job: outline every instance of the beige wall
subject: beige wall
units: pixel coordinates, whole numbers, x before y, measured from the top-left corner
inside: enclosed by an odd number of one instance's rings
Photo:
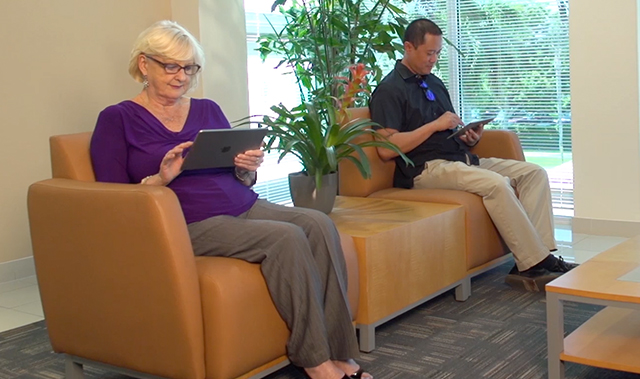
[[[247,52],[245,17],[243,0],[200,0],[199,14],[200,18],[200,39],[206,54],[205,79],[203,85],[204,97],[214,99],[221,107],[230,121],[237,120],[249,114],[248,95]]]
[[[209,98],[220,98],[221,107],[231,110],[229,118],[246,116],[246,52],[243,20],[238,19],[243,0],[57,0],[2,0],[0,4],[0,47],[3,57],[0,61],[0,70],[3,78],[0,85],[0,109],[4,160],[0,193],[0,264],[31,256],[26,208],[26,194],[28,186],[35,181],[50,177],[50,165],[48,136],[92,130],[98,113],[106,106],[134,96],[141,88],[127,75],[127,64],[133,41],[141,31],[155,21],[174,17],[198,36],[204,31],[207,39],[202,43],[210,47],[216,43],[207,33],[211,31],[242,30],[229,45],[218,45],[222,48],[234,47],[232,58],[218,65],[212,63],[219,56],[208,52],[208,66],[203,74],[203,87],[194,95],[204,92]],[[223,77],[233,78],[235,86],[230,93],[222,87],[230,84]],[[232,10],[231,17],[223,18],[218,14]],[[204,17],[198,14],[204,8]],[[234,65],[225,69],[224,64]]]
[[[572,0],[570,4],[570,26],[573,156],[574,168],[575,208],[574,231],[597,233],[587,227],[591,220],[622,221],[632,225],[640,221],[640,113],[638,47],[638,8],[636,0],[613,0],[605,3],[597,0]]]
[[[205,65],[202,76],[202,87],[193,95],[213,99],[220,105],[228,119],[232,121],[247,116],[249,111],[248,98],[247,55],[245,16],[243,0],[172,0],[173,19],[188,28],[194,35],[198,37],[205,51]]]

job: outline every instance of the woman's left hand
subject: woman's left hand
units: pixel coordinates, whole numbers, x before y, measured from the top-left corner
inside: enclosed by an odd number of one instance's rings
[[[260,148],[255,150],[249,150],[237,155],[234,160],[235,166],[243,171],[256,171],[264,160],[264,152]]]

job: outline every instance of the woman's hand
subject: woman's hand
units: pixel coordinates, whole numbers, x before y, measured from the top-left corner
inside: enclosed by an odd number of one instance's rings
[[[264,152],[260,148],[255,150],[249,150],[237,155],[234,159],[234,163],[237,171],[241,172],[256,171],[264,160]]]
[[[161,179],[162,185],[167,185],[181,173],[181,167],[184,160],[183,155],[184,150],[192,146],[194,142],[190,141],[189,142],[185,142],[178,145],[173,148],[166,153],[161,162],[158,175]]]

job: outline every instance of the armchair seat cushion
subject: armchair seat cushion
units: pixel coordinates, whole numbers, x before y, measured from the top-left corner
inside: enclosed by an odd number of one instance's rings
[[[389,188],[372,193],[369,197],[401,200],[463,205],[465,211],[466,247],[467,245],[466,269],[471,270],[504,255],[508,250],[485,208],[481,196],[462,191],[438,189],[411,189]]]
[[[285,359],[289,330],[279,314],[272,301],[259,264],[250,263],[237,259],[222,257],[195,257],[199,280],[204,328],[205,354],[205,365],[208,378],[235,378],[258,367],[265,367]],[[352,237],[341,233],[341,242],[347,266],[348,278],[348,296],[353,316],[355,320],[359,298],[357,257]]]
[[[289,334],[287,327],[274,306],[258,264],[253,264],[237,259],[218,257],[196,257],[196,263],[199,277],[205,337],[205,365],[208,378],[234,378],[272,361],[286,354],[286,345]]]

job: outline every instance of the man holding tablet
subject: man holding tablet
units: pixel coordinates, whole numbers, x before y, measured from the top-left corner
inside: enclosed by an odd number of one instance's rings
[[[525,283],[536,282],[538,288],[574,267],[549,252],[557,251],[550,191],[546,170],[532,163],[494,158],[480,158],[469,151],[481,138],[485,124],[492,120],[482,120],[457,134],[455,128],[464,124],[454,111],[448,91],[442,81],[431,72],[439,57],[443,43],[442,30],[428,19],[418,19],[408,25],[404,38],[404,56],[380,83],[372,94],[370,108],[372,120],[385,127],[381,131],[416,164],[412,168],[397,159],[393,186],[403,188],[429,188],[463,190],[481,196],[487,211],[516,260],[516,265],[506,278],[509,284],[526,288]],[[377,149],[383,161],[397,158],[396,153],[386,149]]]

